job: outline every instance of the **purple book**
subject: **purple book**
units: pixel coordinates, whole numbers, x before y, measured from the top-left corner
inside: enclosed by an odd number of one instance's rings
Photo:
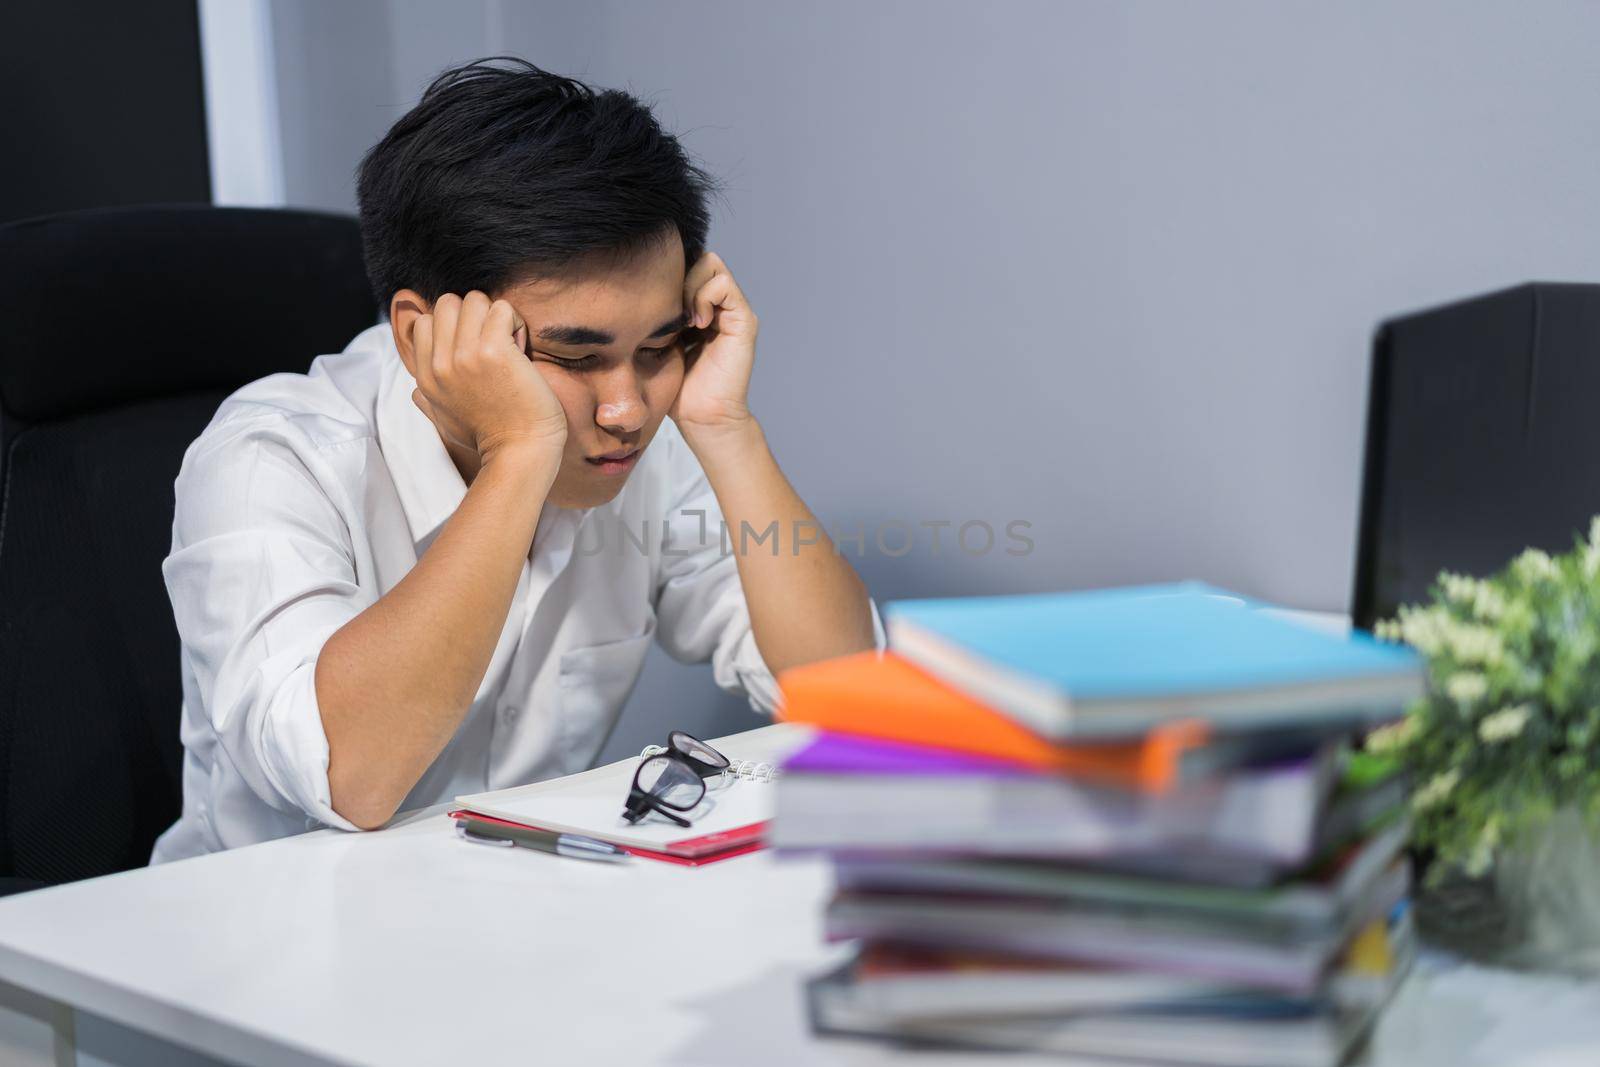
[[[1042,773],[1011,762],[934,747],[823,731],[809,744],[789,757],[783,766],[786,772],[809,774],[914,775],[1034,776]]]
[[[1154,796],[1107,788],[1004,761],[931,746],[825,732],[785,761],[771,839],[777,849],[875,853],[962,853],[1081,860],[1138,854],[1165,855],[1184,850],[1268,859],[1280,866],[1304,863],[1338,769],[1338,745],[1329,745],[1317,755],[1208,779],[1170,793]]]

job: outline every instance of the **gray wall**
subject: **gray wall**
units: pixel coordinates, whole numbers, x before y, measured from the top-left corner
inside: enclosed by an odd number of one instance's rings
[[[459,0],[445,5],[429,0],[273,0],[270,7],[281,124],[286,199],[290,205],[344,212],[355,212],[354,174],[363,153],[414,104],[430,79],[444,67],[503,52],[503,4],[498,0]]]
[[[304,149],[311,168],[289,183],[311,203],[348,207],[348,169],[440,65],[508,50],[554,70],[639,93],[731,186],[712,235],[763,319],[754,402],[789,476],[818,513],[835,524],[1022,519],[1032,522],[1030,556],[933,554],[927,529],[910,555],[857,562],[877,597],[1027,590],[1197,577],[1302,608],[1344,609],[1351,587],[1369,334],[1391,313],[1531,279],[1600,280],[1600,5],[1581,3],[878,3],[597,2],[461,5],[444,21],[424,3],[369,3],[376,68],[326,71],[353,86],[303,132],[286,127],[286,155]],[[716,694],[704,672],[652,660],[612,755],[675,725],[714,732],[749,724],[741,703]],[[279,66],[302,62],[292,38],[278,41]],[[387,84],[388,103],[372,101],[369,84]]]

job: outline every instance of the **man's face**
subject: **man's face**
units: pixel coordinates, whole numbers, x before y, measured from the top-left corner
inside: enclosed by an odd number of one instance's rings
[[[675,228],[668,237],[630,260],[609,269],[577,272],[571,278],[545,279],[511,287],[495,296],[507,300],[527,323],[529,356],[562,404],[569,431],[560,468],[547,499],[557,507],[586,508],[606,503],[617,495],[676,398],[685,375],[681,337],[685,316],[684,289],[686,270],[682,245]],[[598,458],[630,453],[623,461],[603,462]]]

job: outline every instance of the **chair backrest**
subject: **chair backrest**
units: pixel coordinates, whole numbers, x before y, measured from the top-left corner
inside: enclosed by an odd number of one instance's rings
[[[296,211],[175,206],[89,211],[22,221],[0,230],[0,885],[50,884],[145,864],[154,839],[177,815],[180,799],[180,666],[178,640],[159,566],[170,548],[174,481],[184,452],[228,394],[244,383],[277,371],[304,371],[317,354],[337,351],[377,317],[365,275],[358,227],[352,218]]]
[[[1480,576],[1495,572],[1526,546],[1566,552],[1600,509],[1600,417],[1594,417],[1595,398],[1600,396],[1600,284],[1533,283],[1390,320],[1378,329],[1373,348],[1364,479],[1352,615],[1356,624],[1369,629],[1374,619],[1392,617],[1400,604],[1423,600],[1441,568]]]

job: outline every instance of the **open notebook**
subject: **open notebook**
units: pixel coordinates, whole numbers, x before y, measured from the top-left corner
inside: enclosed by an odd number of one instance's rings
[[[704,800],[685,816],[692,820],[687,830],[653,814],[631,826],[621,816],[639,758],[632,757],[570,776],[503,790],[456,797],[461,810],[519,825],[588,836],[615,844],[643,857],[682,862],[701,862],[758,848],[775,807],[769,772],[760,765],[776,766],[786,755],[807,742],[812,732],[807,728],[786,722],[712,740],[708,743],[728,757],[738,774],[722,785],[711,781]]]

